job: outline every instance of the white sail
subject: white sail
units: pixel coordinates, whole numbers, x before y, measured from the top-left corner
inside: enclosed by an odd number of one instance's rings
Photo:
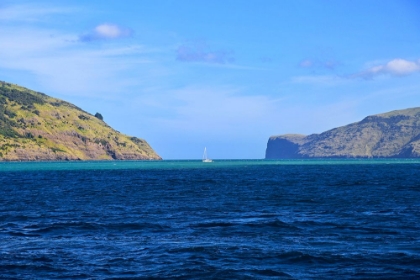
[[[212,160],[207,158],[207,151],[205,146],[202,160],[204,162],[212,162]]]

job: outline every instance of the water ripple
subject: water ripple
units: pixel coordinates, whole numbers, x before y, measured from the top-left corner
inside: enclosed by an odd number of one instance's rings
[[[71,169],[68,164],[59,167],[67,170],[50,169],[34,170],[34,164],[27,170],[0,172],[0,278],[9,279],[274,279],[413,279],[420,278],[420,182],[418,164],[312,164],[270,164],[234,163],[195,168],[193,164],[169,165],[162,168],[138,168],[139,164],[133,161],[133,166],[126,168],[94,169],[95,163],[88,164],[86,169]]]

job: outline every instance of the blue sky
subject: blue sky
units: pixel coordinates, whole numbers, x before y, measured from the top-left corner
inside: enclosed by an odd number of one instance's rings
[[[275,0],[243,1],[235,0],[213,1],[186,0],[98,1],[12,1],[2,0],[0,6],[0,79],[21,85],[73,103],[93,114],[100,111],[107,123],[121,132],[146,139],[163,159],[199,159],[206,145],[210,159],[236,159],[263,158],[269,136],[289,133],[312,134],[358,121],[368,115],[394,110],[420,106],[420,4],[417,0],[323,1]]]

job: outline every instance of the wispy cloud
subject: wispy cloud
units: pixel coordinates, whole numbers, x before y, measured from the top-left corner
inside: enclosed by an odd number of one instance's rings
[[[292,80],[293,83],[301,83],[321,85],[336,85],[344,83],[347,80],[361,79],[368,80],[372,80],[376,78],[381,76],[396,77],[401,77],[410,75],[416,73],[420,72],[420,60],[413,61],[397,58],[381,64],[372,65],[365,70],[358,72],[354,74],[340,75],[310,75],[293,77]],[[303,60],[300,64],[301,67],[307,68],[314,67],[314,61],[310,60]]]
[[[325,86],[333,86],[340,85],[346,82],[346,79],[343,79],[343,77],[336,75],[307,75],[305,76],[301,76],[293,77],[292,80],[293,83],[304,84],[309,84]]]
[[[334,70],[336,68],[341,64],[334,60],[326,60],[308,59],[304,59],[299,63],[299,67],[304,68],[321,68],[330,70]]]
[[[13,5],[7,6],[9,5],[0,6],[0,21],[4,21],[13,22],[17,21],[20,22],[31,22],[44,21],[47,15],[64,14],[69,13],[76,10],[72,8],[56,7],[47,7],[40,5],[26,4],[24,5]]]
[[[58,33],[54,30],[31,27],[17,27],[0,28],[0,38],[8,38],[8,40],[0,40],[0,71],[10,70],[31,73],[49,92],[68,95],[99,96],[105,97],[116,95],[118,89],[122,90],[127,84],[141,83],[142,79],[137,78],[133,83],[133,72],[142,72],[138,76],[142,77],[149,73],[153,67],[140,67],[146,64],[153,64],[153,56],[155,51],[141,45],[122,46],[114,45],[98,48],[90,48],[76,43],[76,36],[72,34]],[[51,36],[52,32],[57,35]]]
[[[303,60],[299,63],[300,68],[301,67],[304,68],[309,68],[313,66],[314,64],[313,60],[307,59]]]
[[[209,50],[205,44],[193,43],[185,44],[178,47],[176,51],[176,60],[184,62],[202,62],[209,63],[224,64],[233,62],[234,60],[232,51],[222,50]]]
[[[83,42],[87,42],[99,40],[116,39],[120,38],[129,37],[133,35],[133,31],[131,29],[119,26],[115,24],[111,24],[105,23],[97,26],[94,29],[87,33],[80,36],[79,40]]]
[[[387,63],[386,63],[373,66],[363,71],[350,76],[351,78],[355,78],[372,79],[379,76],[386,75],[397,77],[406,76],[420,71],[420,60],[414,61],[407,60],[399,58],[388,61]]]
[[[193,132],[198,135],[208,134],[217,135],[223,134],[226,130],[233,131],[242,135],[248,135],[254,133],[248,128],[258,126],[258,123],[264,123],[276,109],[277,101],[263,95],[243,95],[243,89],[232,87],[228,85],[196,85],[184,87],[179,89],[159,89],[153,94],[138,96],[136,100],[137,104],[132,103],[132,106],[142,106],[149,110],[152,115],[159,111],[160,118],[153,120],[164,126],[176,131]]]

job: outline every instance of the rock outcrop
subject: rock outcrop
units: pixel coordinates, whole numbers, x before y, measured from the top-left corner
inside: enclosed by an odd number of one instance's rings
[[[273,136],[269,138],[266,151],[266,159],[305,158],[407,158],[420,157],[420,107],[401,110],[392,111],[387,113],[369,116],[359,122],[354,123],[341,127],[329,130],[320,134],[313,134],[308,136],[292,134]]]
[[[4,82],[0,82],[0,161],[14,161],[79,160],[157,160],[161,159],[145,140],[125,135],[115,130],[106,124],[98,112],[95,117],[70,103],[19,86]]]

